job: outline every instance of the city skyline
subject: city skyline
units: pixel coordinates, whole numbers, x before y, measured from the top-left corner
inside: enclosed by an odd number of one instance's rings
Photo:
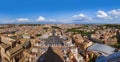
[[[120,18],[120,7],[119,0],[114,1],[112,0],[90,0],[92,1],[84,0],[52,0],[29,0],[23,1],[25,0],[13,0],[11,1],[7,0],[3,0],[5,1],[0,1],[0,24],[18,23],[31,23],[48,24],[48,23],[52,24],[56,23],[57,24],[87,24],[96,23],[113,24],[119,24]]]

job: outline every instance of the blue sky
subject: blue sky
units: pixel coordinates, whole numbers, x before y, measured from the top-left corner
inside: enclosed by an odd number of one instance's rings
[[[0,23],[32,23],[79,23],[77,24],[86,23],[120,23],[120,0],[0,0]]]

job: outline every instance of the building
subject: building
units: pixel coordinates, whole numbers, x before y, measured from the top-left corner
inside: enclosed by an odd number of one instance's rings
[[[76,46],[75,48],[71,48],[71,53],[73,56],[76,62],[83,62],[84,61],[83,56],[80,55],[78,51],[78,48]]]
[[[48,50],[42,55],[38,58],[37,62],[64,62],[62,58],[57,54],[55,53],[51,47],[48,47]]]
[[[1,52],[1,58],[5,58],[6,56],[6,51],[10,49],[10,46],[3,43],[0,44]]]
[[[10,46],[3,43],[1,45],[0,43],[1,51],[1,58],[5,60],[2,60],[2,62],[6,62],[4,61],[8,62],[6,61],[10,62],[14,62],[19,61],[19,60],[22,56],[23,47],[20,45],[15,46],[17,47],[10,48]]]
[[[87,48],[87,51],[91,51],[95,52],[100,53],[105,56],[107,56],[116,52],[117,50],[114,48],[110,46],[102,44],[94,43],[96,44],[94,44]]]
[[[12,47],[14,47],[16,44],[16,40],[13,39],[8,37],[2,36],[1,37],[1,42],[5,44],[10,45]]]

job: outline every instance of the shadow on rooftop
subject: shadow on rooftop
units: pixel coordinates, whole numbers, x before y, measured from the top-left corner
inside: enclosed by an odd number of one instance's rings
[[[52,48],[50,46],[47,51],[42,55],[41,55],[37,61],[38,62],[64,62],[60,56],[54,52]]]

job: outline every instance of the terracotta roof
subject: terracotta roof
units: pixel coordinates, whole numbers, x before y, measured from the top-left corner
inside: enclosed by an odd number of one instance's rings
[[[29,50],[27,49],[26,49],[23,51],[29,54],[33,53]]]
[[[21,49],[24,48],[20,45],[17,46],[13,48],[8,50],[7,53],[8,51],[10,55],[11,55],[15,53]]]
[[[0,46],[1,47],[5,49],[9,48],[10,46],[3,43],[1,43]]]
[[[7,59],[3,58],[2,61],[3,62],[9,62]]]

